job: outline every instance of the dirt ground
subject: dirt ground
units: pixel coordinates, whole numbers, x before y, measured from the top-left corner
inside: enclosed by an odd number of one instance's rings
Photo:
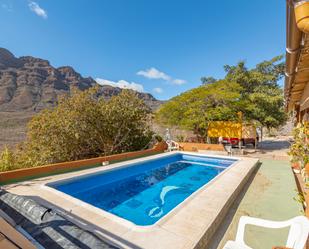
[[[249,147],[245,149],[245,154],[249,156],[257,157],[262,158],[287,160],[289,158],[288,157],[287,153],[292,142],[292,137],[290,136],[278,136],[276,137],[268,137],[264,138],[262,142],[260,142],[257,148],[258,149],[251,148]]]

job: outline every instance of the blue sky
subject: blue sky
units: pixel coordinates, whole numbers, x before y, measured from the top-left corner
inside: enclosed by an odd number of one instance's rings
[[[268,59],[285,52],[285,0],[239,0],[235,1],[227,0],[216,1],[208,0],[34,0],[0,0],[0,46],[8,49],[17,56],[30,55],[47,59],[56,67],[67,65],[72,66],[84,76],[90,76],[102,83],[134,88],[141,91],[149,92],[159,99],[167,99],[193,87],[200,85],[200,77],[205,76],[211,76],[219,78],[224,76],[223,64],[234,64],[243,59],[247,61],[248,66],[252,66],[263,60]]]

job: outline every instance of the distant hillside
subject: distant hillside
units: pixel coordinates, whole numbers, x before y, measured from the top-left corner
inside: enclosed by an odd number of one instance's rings
[[[76,87],[81,90],[87,89],[97,84],[91,77],[84,78],[70,66],[55,68],[46,60],[29,56],[25,56],[17,58],[9,51],[0,47],[0,111],[10,112],[32,111],[36,112],[43,109],[56,105],[58,96],[65,93],[69,93],[72,86]],[[156,109],[162,102],[154,98],[151,94],[145,93],[137,93],[140,98],[144,100],[147,105],[152,109]],[[122,89],[115,87],[105,85],[100,88],[100,95],[107,99],[120,93]]]

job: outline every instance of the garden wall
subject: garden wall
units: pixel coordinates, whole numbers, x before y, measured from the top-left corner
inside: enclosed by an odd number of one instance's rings
[[[4,184],[17,181],[29,179],[51,174],[62,173],[79,169],[84,169],[96,166],[100,166],[104,161],[115,162],[135,158],[164,152],[167,148],[166,142],[160,142],[150,149],[113,155],[75,161],[59,163],[41,166],[29,168],[19,169],[0,173],[0,184]]]

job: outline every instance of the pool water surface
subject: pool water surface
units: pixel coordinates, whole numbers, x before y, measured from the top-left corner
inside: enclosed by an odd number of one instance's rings
[[[233,164],[237,160],[231,159],[191,155],[189,154],[181,153],[150,160],[146,160],[141,163],[133,164],[127,167],[80,177],[76,177],[63,181],[51,183],[47,185],[103,210],[125,219],[137,225],[144,226],[151,225],[155,223],[200,188],[209,182],[222,172]]]

